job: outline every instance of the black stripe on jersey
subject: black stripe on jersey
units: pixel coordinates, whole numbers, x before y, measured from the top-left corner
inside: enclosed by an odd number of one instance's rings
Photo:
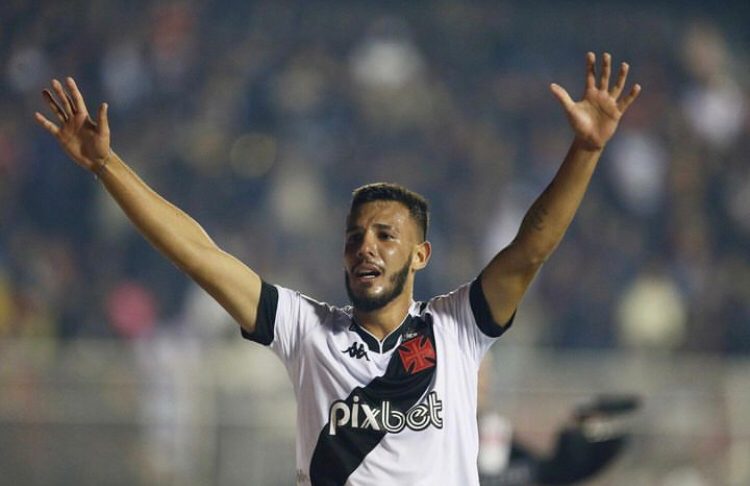
[[[262,281],[261,291],[257,309],[255,329],[254,333],[249,333],[241,328],[241,333],[244,338],[257,342],[264,345],[268,345],[274,340],[274,333],[276,314],[278,303],[278,289],[272,285]]]
[[[483,333],[490,337],[496,338],[502,335],[511,325],[515,317],[515,311],[508,322],[501,326],[495,321],[491,314],[490,308],[481,286],[481,275],[471,283],[470,290],[470,303],[473,315],[478,326]]]
[[[417,336],[421,339],[428,339],[435,352],[435,366],[413,373],[405,369],[397,349],[391,356],[385,374],[374,379],[366,387],[356,387],[344,401],[351,411],[356,396],[360,407],[365,404],[372,408],[380,408],[383,401],[387,400],[392,408],[402,413],[409,411],[425,393],[432,381],[437,364],[437,356],[431,318],[429,314],[423,318],[412,316],[404,326],[408,326],[408,334]],[[330,422],[327,422],[320,434],[310,464],[310,478],[313,486],[327,486],[344,485],[347,479],[382,439],[387,432],[379,430],[341,426],[336,431],[336,435],[329,434]]]

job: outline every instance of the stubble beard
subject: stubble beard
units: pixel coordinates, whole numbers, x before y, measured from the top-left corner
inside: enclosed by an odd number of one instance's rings
[[[354,308],[363,312],[371,312],[383,308],[402,294],[408,277],[411,265],[411,259],[403,266],[404,267],[389,278],[391,289],[387,290],[381,295],[373,297],[355,295],[351,288],[348,272],[345,272],[345,285],[348,296]]]

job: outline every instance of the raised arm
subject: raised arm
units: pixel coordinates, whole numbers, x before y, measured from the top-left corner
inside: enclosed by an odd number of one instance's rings
[[[90,117],[83,98],[73,78],[66,78],[67,91],[57,79],[52,82],[53,93],[45,89],[43,95],[59,123],[54,123],[38,112],[34,114],[37,122],[56,138],[62,148],[78,165],[95,174],[132,222],[145,238],[215,298],[248,333],[254,331],[261,284],[259,276],[240,261],[219,248],[196,221],[156,193],[129,168],[110,148],[110,135],[106,104],[100,105],[96,121]]]
[[[499,252],[482,272],[481,283],[495,321],[501,325],[508,322],[538,270],[558,245],[577,211],[605,145],[614,134],[621,118],[642,89],[638,84],[634,85],[628,94],[622,98],[629,68],[626,63],[621,63],[618,77],[614,85],[610,87],[611,57],[607,52],[603,55],[601,75],[597,85],[595,71],[595,53],[589,52],[586,57],[586,79],[584,96],[579,102],[573,101],[567,91],[555,83],[549,88],[563,106],[574,133],[574,140],[562,164],[550,184],[536,200],[526,214],[516,237],[506,248]]]

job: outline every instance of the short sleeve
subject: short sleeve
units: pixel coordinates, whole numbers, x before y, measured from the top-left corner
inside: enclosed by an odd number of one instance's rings
[[[251,333],[242,330],[242,336],[248,339],[270,347],[284,363],[288,367],[290,363],[296,360],[301,341],[311,328],[321,325],[331,313],[331,307],[307,297],[296,291],[262,282],[261,293],[258,305],[255,331]]]
[[[433,313],[434,322],[436,326],[442,326],[445,332],[453,335],[462,349],[475,360],[477,366],[489,348],[511,325],[515,315],[503,326],[498,325],[492,317],[488,304],[481,287],[479,277],[472,282],[465,284],[449,294],[436,297],[429,301],[426,311]]]
[[[242,337],[256,342],[260,344],[267,345],[271,344],[274,338],[275,330],[275,320],[277,312],[279,295],[278,288],[263,281],[261,283],[261,290],[256,317],[255,331],[251,333],[241,328]]]

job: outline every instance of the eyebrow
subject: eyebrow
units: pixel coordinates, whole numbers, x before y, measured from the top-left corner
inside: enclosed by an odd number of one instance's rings
[[[379,230],[397,231],[397,229],[392,225],[387,224],[383,223],[374,223],[372,226]],[[357,225],[351,225],[346,227],[346,233],[350,233],[358,230],[362,230],[364,227]]]

